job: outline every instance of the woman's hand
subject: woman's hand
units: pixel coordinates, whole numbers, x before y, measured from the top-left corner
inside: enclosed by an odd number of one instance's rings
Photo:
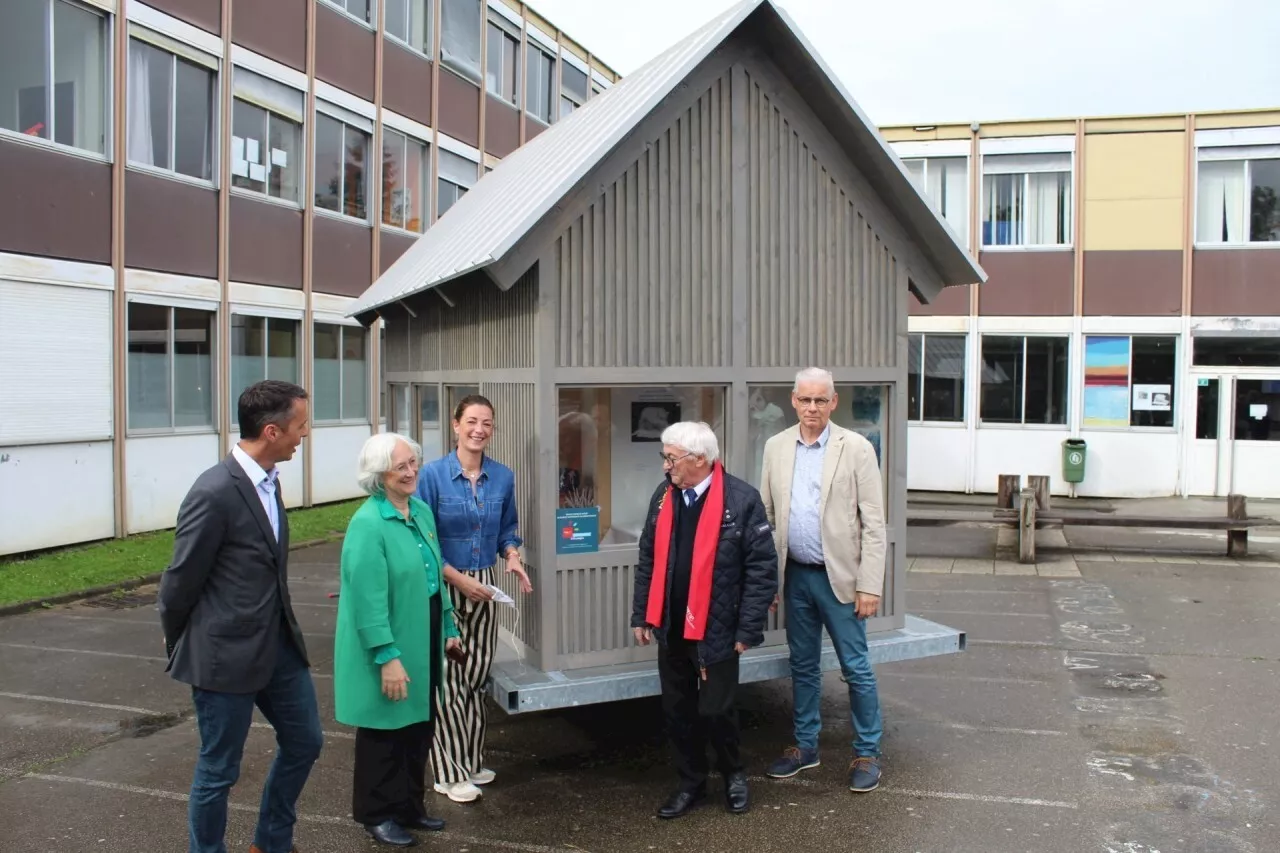
[[[460,638],[456,637],[452,637],[447,639],[445,643],[445,652],[447,653],[452,650],[461,649],[462,646]]]
[[[480,582],[474,577],[465,573],[460,573],[460,590],[466,598],[474,602],[483,602],[490,601],[493,596],[493,592],[484,584]]]
[[[519,579],[521,592],[525,594],[532,594],[533,588],[518,552],[514,550],[507,556],[507,572],[516,574]]]
[[[381,665],[381,684],[383,694],[392,701],[401,701],[407,699],[407,686],[410,680],[401,662],[398,658]]]

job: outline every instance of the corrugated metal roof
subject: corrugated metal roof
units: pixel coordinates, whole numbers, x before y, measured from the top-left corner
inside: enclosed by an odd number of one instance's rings
[[[675,87],[757,10],[767,10],[766,21],[782,25],[777,39],[766,39],[766,45],[789,73],[815,78],[819,92],[842,115],[821,117],[836,137],[862,155],[857,161],[885,202],[917,239],[947,285],[985,280],[985,275],[962,247],[940,217],[925,203],[896,157],[792,22],[771,0],[745,0],[716,18],[512,153],[470,190],[359,297],[348,312],[350,316],[362,314],[495,263],[502,258],[666,97]],[[813,89],[800,88],[810,100],[815,96]]]

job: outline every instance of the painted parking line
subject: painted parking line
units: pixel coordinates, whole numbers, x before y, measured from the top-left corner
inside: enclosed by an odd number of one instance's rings
[[[54,774],[28,773],[19,778],[74,785],[78,785],[178,802],[186,802],[190,799],[188,794],[120,783]],[[449,841],[459,844],[480,846],[531,853],[581,853],[580,848],[559,847],[463,835],[448,831],[432,833],[432,838]],[[355,831],[359,825],[349,818],[305,813],[298,813],[297,818],[299,822],[348,827]],[[228,803],[230,810],[257,814],[260,809],[259,805]]]
[[[41,695],[9,692],[0,692],[0,698],[40,702],[115,711],[119,711],[150,716],[159,715],[161,712],[135,707],[45,696]]]
[[[973,682],[996,684],[1009,684],[1039,686],[1053,686],[1055,682],[1045,679],[1018,678],[1012,677],[995,677],[973,676],[964,674],[882,671],[877,673],[878,678],[887,677],[891,678],[920,679]]]
[[[984,645],[1018,647],[1047,648],[1056,649],[1060,647],[1056,643],[1042,641],[1002,640],[966,638],[966,645]]]
[[[955,722],[925,719],[890,719],[885,721],[889,725],[897,725],[906,726],[917,725],[930,726],[975,733],[1030,736],[1034,737],[1055,736],[1067,736],[1069,732],[1058,730],[1029,729],[1025,728],[975,725]]]
[[[986,617],[1038,618],[1045,619],[1053,618],[1052,614],[1038,613],[1001,612],[922,608],[911,608],[914,613],[924,613]]]
[[[1060,801],[1033,798],[970,794],[957,792],[931,791],[890,787],[881,787],[876,790],[889,794],[919,798],[955,800],[1004,805],[1022,805],[1074,810],[1078,809],[1078,804],[1074,802]]]
[[[30,644],[8,643],[0,643],[0,647],[30,650],[35,651],[74,654],[79,654],[156,662],[168,663],[168,659],[164,657],[141,655],[126,653],[56,647],[39,646]]]

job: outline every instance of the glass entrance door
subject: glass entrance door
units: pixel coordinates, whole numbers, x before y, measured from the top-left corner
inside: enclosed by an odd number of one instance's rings
[[[1193,375],[1196,387],[1194,418],[1195,435],[1189,461],[1188,490],[1190,494],[1224,496],[1230,493],[1244,494],[1248,497],[1280,497],[1280,479],[1273,475],[1280,467],[1280,374],[1272,376],[1225,374]]]

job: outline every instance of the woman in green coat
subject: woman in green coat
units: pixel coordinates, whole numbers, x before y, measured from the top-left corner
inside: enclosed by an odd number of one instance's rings
[[[356,511],[347,529],[341,555],[341,581],[334,654],[335,717],[339,722],[356,727],[352,814],[378,843],[408,847],[417,842],[407,829],[441,830],[445,822],[426,816],[424,801],[426,765],[433,737],[432,692],[440,685],[445,651],[460,646],[449,595],[442,595],[441,558],[434,519],[429,508],[415,496],[422,450],[406,437],[388,433],[371,436],[362,449],[359,462],[361,486],[371,497]]]

